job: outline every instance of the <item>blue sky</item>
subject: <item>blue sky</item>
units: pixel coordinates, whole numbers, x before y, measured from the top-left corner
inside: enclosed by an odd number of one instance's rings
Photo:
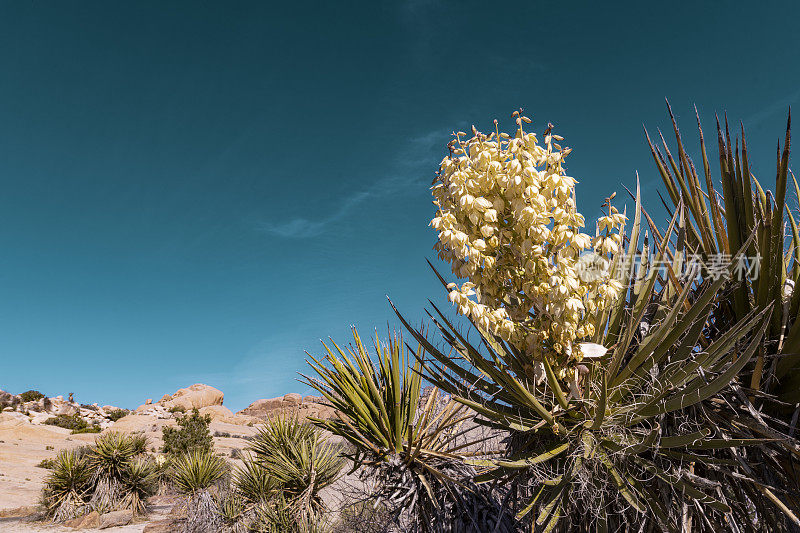
[[[352,323],[365,333],[397,324],[384,298],[387,294],[416,321],[428,298],[444,299],[426,264],[434,241],[428,186],[452,131],[474,124],[483,129],[522,106],[540,132],[550,120],[572,148],[568,169],[579,181],[579,208],[594,219],[604,196],[633,183],[638,169],[651,206],[659,183],[641,128],[669,127],[663,99],[668,96],[682,124],[685,141],[695,148],[692,105],[696,102],[711,140],[714,110],[744,121],[756,174],[772,180],[775,150],[788,106],[800,100],[798,7],[787,3],[650,3],[456,2],[415,0],[410,2],[0,2],[0,274],[0,388],[15,392],[35,388],[52,395],[74,392],[78,401],[131,407],[197,381],[223,389],[228,407],[239,409],[256,399],[309,390],[294,380],[304,367],[304,350],[319,352],[319,338],[346,340]]]

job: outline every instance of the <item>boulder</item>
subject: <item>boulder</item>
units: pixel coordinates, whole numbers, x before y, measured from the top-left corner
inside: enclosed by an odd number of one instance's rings
[[[11,412],[8,411],[0,413],[0,429],[4,430],[29,424],[30,419],[22,413],[11,411]]]
[[[278,398],[268,399],[261,399],[257,400],[244,409],[238,412],[238,414],[260,417],[264,416],[269,412],[286,406],[283,401],[282,397]]]
[[[40,399],[27,402],[23,403],[23,408],[22,410],[30,412],[42,412],[46,411],[50,404],[49,400],[45,398],[40,398]]]
[[[171,399],[161,403],[166,408],[181,407],[188,410],[223,404],[224,394],[219,390],[206,384],[195,384],[189,387],[181,389],[171,396]]]
[[[7,518],[27,518],[35,516],[40,509],[36,506],[21,506],[23,507],[5,508],[0,508],[0,519]]]
[[[47,420],[51,418],[51,414],[49,413],[44,412],[42,413],[37,413],[33,414],[31,418],[31,422],[35,424],[44,424]]]
[[[110,431],[125,432],[143,432],[149,436],[159,436],[164,426],[176,427],[176,421],[172,419],[161,418],[155,415],[129,414],[108,426]]]
[[[213,405],[200,408],[198,412],[202,415],[207,415],[211,416],[212,420],[226,421],[222,419],[227,419],[232,418],[236,415],[229,409],[221,405]]]
[[[313,417],[315,418],[330,419],[335,417],[335,409],[321,398],[310,396],[304,398],[298,394],[291,393],[282,397],[258,400],[246,408],[238,412],[238,414],[258,418],[262,420],[277,415],[297,416],[301,418]]]
[[[210,406],[199,409],[199,413],[202,415],[209,415],[214,422],[223,422],[228,424],[243,425],[247,425],[263,423],[263,419],[261,418],[239,414],[235,414],[226,407],[222,406]]]
[[[1,403],[5,402],[10,403],[14,397],[12,394],[2,390],[0,390],[0,403]]]
[[[78,414],[80,411],[76,405],[68,403],[64,403],[56,410],[55,414],[60,415],[65,415],[70,416]]]
[[[132,510],[121,510],[117,511],[113,511],[99,516],[99,529],[104,529],[106,528],[123,526],[129,524],[133,518]]]
[[[300,394],[294,393],[288,393],[290,394],[286,394],[283,398],[284,401],[291,404],[298,404],[302,403],[303,398]]]
[[[38,400],[38,410],[41,412],[47,412],[52,411],[53,407],[52,403],[50,399],[46,397],[45,397]]]
[[[66,527],[70,527],[74,529],[92,529],[100,527],[100,516],[97,511],[93,511],[85,515],[74,518],[63,523]]]

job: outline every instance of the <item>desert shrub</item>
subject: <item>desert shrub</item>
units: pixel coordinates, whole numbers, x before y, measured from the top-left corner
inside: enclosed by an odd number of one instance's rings
[[[130,412],[128,409],[115,409],[110,411],[105,415],[112,421],[116,421],[128,415]]]
[[[232,435],[228,432],[215,431],[213,436],[215,437],[230,438],[231,436]]]
[[[19,395],[22,402],[27,402],[36,401],[45,397],[44,394],[36,390],[29,390],[24,392]]]
[[[207,489],[223,477],[228,471],[227,464],[223,458],[215,455],[208,449],[197,448],[173,457],[170,469],[171,473],[170,477],[175,486],[180,492],[191,495]]]
[[[50,469],[54,466],[55,462],[55,460],[51,458],[45,458],[36,465],[39,468],[46,469]]]
[[[210,452],[213,448],[213,439],[209,429],[209,425],[212,418],[208,415],[201,415],[196,408],[190,414],[182,416],[177,419],[178,428],[170,427],[164,427],[162,431],[163,444],[162,448],[162,452],[170,454],[183,454],[190,451],[199,450]]]
[[[43,422],[48,425],[52,425],[71,430],[74,432],[87,429],[89,426],[86,420],[77,414],[71,415],[60,414],[49,418]]]
[[[56,521],[61,521],[69,519],[79,514],[85,505],[88,496],[92,488],[92,470],[85,458],[73,450],[63,450],[49,463],[50,472],[44,481],[44,487],[42,495],[42,502],[48,514]]]
[[[176,414],[181,413],[181,414],[186,412],[186,409],[182,406],[174,406],[169,409],[170,414],[171,413]]]
[[[98,424],[88,425],[84,428],[72,430],[71,434],[97,433],[101,433],[102,429]]]

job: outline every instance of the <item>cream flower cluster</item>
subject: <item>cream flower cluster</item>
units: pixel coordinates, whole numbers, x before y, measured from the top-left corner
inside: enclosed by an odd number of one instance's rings
[[[539,361],[547,352],[564,375],[564,369],[582,357],[575,341],[593,335],[595,318],[617,297],[622,287],[609,273],[610,262],[621,247],[620,229],[626,218],[607,202],[607,214],[599,219],[595,238],[581,232],[585,218],[576,210],[575,179],[565,174],[563,163],[570,149],[562,149],[556,142],[564,139],[545,130],[542,145],[535,134],[524,131],[523,125],[531,121],[515,111],[517,130],[513,137],[498,130],[486,135],[473,128],[471,138],[462,132],[456,133],[449,146],[450,154],[442,160],[432,191],[438,210],[431,224],[440,237],[435,247],[440,258],[450,263],[454,274],[468,280],[461,285],[451,284],[449,297],[461,314],[468,316],[483,329],[499,336]],[[587,264],[592,268],[591,276],[585,273]],[[593,252],[588,262],[586,252]]]

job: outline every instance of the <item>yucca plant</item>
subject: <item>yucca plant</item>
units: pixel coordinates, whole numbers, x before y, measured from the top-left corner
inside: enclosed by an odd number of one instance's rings
[[[200,533],[217,532],[222,531],[224,521],[218,510],[218,505],[210,491],[205,488],[194,493],[189,500],[187,511],[187,519],[184,525],[182,533]]]
[[[512,503],[520,520],[531,520],[533,528],[546,531],[599,530],[778,530],[796,519],[784,503],[786,493],[748,463],[750,450],[763,449],[762,455],[776,464],[774,439],[783,437],[771,431],[757,412],[740,408],[738,374],[756,358],[771,325],[773,306],[768,304],[724,322],[715,320],[730,273],[746,257],[763,226],[754,227],[729,248],[731,260],[714,280],[685,274],[683,266],[691,239],[686,206],[680,198],[668,228],[663,233],[653,224],[655,258],[651,257],[647,235],[640,250],[642,209],[638,188],[631,235],[624,236],[625,218],[607,201],[594,239],[580,232],[584,219],[575,209],[574,179],[566,176],[563,162],[570,149],[562,149],[550,125],[543,135],[544,147],[523,126],[531,120],[515,112],[517,131],[514,136],[494,132],[487,136],[473,128],[473,137],[464,141],[458,132],[432,186],[438,211],[431,225],[440,233],[436,248],[458,277],[470,277],[461,287],[436,274],[479,337],[474,343],[434,305],[431,318],[449,349],[442,352],[398,313],[399,318],[426,351],[416,353],[427,379],[477,413],[480,422],[508,433],[503,458],[472,462],[485,469],[475,481],[510,485]],[[585,277],[581,265],[595,266]]]
[[[310,364],[321,378],[315,379],[304,376],[305,382],[316,389],[336,408],[338,418],[330,420],[314,420],[319,426],[347,440],[354,448],[354,468],[360,468],[365,477],[377,482],[375,498],[394,512],[397,518],[408,517],[416,528],[425,531],[465,531],[476,526],[476,517],[480,516],[484,525],[490,521],[500,522],[496,531],[508,531],[508,517],[503,523],[497,503],[487,494],[471,484],[472,468],[462,462],[462,454],[477,443],[464,438],[461,424],[471,417],[462,407],[454,402],[438,405],[438,391],[434,390],[428,397],[424,406],[420,406],[421,364],[418,360],[412,365],[413,354],[404,344],[401,336],[396,335],[384,343],[375,335],[376,365],[372,360],[354,327],[352,345],[345,351],[332,341],[333,350],[323,343],[327,355],[322,361],[310,355]]]
[[[696,166],[685,148],[672,110],[667,102],[677,147],[673,155],[664,137],[660,135],[661,147],[656,146],[645,131],[652,155],[673,206],[683,202],[686,206],[686,241],[681,251],[685,257],[697,255],[706,266],[697,273],[701,279],[708,279],[716,274],[708,265],[728,256],[754,231],[755,235],[747,250],[754,276],[734,276],[723,288],[724,297],[715,308],[710,321],[719,324],[733,323],[754,310],[772,309],[772,317],[763,345],[758,349],[756,358],[742,368],[740,379],[748,394],[736,397],[742,410],[765,413],[760,418],[768,428],[760,427],[763,436],[779,439],[777,465],[774,451],[752,461],[761,465],[762,474],[774,478],[774,483],[787,485],[789,497],[800,493],[800,477],[796,474],[800,452],[800,443],[787,435],[796,422],[800,399],[800,327],[800,290],[796,290],[800,275],[800,238],[796,217],[800,188],[789,166],[791,138],[791,114],[788,118],[783,148],[778,145],[774,192],[767,189],[766,180],[759,181],[753,173],[753,164],[748,154],[744,126],[740,127],[741,138],[732,140],[726,116],[723,129],[717,119],[718,169],[720,178],[716,185],[699,117],[696,111],[701,164]],[[796,513],[800,509],[800,500],[795,496],[790,499]],[[794,190],[795,202],[790,202],[790,190]],[[702,183],[697,169],[702,166]]]
[[[219,494],[215,497],[216,507],[216,513],[221,522],[223,533],[243,533],[248,530],[246,523],[246,503],[238,493],[226,491]]]
[[[132,458],[143,453],[146,449],[146,438],[142,435],[134,435],[118,432],[111,432],[99,435],[87,458],[97,480],[105,478],[119,482],[123,478]]]
[[[319,492],[334,481],[338,476],[343,464],[338,447],[326,442],[325,438],[317,428],[292,416],[278,416],[270,419],[266,423],[253,438],[249,447],[253,454],[253,460],[275,484],[275,489],[294,504],[297,509],[318,511],[321,507]],[[258,483],[266,483],[265,479],[260,479]],[[247,479],[254,481],[251,476]]]
[[[149,458],[139,457],[131,460],[126,466],[123,477],[120,483],[124,495],[123,502],[125,507],[131,509],[134,515],[139,515],[147,513],[147,499],[156,493],[158,486],[158,473],[159,468],[153,459]]]
[[[672,154],[665,139],[661,134],[662,148],[657,147],[645,131],[652,155],[673,205],[683,202],[687,208],[687,235],[686,252],[701,255],[706,265],[716,256],[732,254],[757,227],[755,239],[748,248],[748,256],[759,256],[758,276],[746,277],[731,285],[731,301],[719,307],[719,315],[730,319],[744,317],[751,309],[772,306],[773,313],[765,345],[767,353],[759,353],[755,364],[746,368],[752,389],[763,388],[780,392],[785,400],[796,403],[800,398],[800,375],[794,371],[800,368],[800,324],[796,320],[800,302],[800,291],[792,290],[800,274],[800,238],[794,216],[788,202],[789,176],[799,197],[800,190],[789,167],[791,135],[791,114],[788,119],[782,154],[779,144],[776,166],[775,191],[766,190],[752,172],[752,163],[748,157],[744,127],[741,125],[741,147],[739,137],[732,143],[726,116],[723,131],[717,119],[721,193],[715,185],[699,115],[697,120],[704,181],[702,185],[693,161],[685,149],[671,106],[667,104],[677,144],[676,156]],[[699,274],[706,277],[714,273],[705,268]],[[791,231],[787,233],[787,217]]]
[[[262,460],[272,454],[275,450],[296,442],[313,441],[318,438],[318,433],[313,425],[306,423],[291,415],[278,415],[267,420],[265,424],[259,427],[257,432],[251,440],[248,449],[252,451],[257,459]]]
[[[107,477],[97,479],[94,485],[88,507],[100,514],[104,514],[114,510],[120,507],[123,496],[120,481]]]
[[[251,456],[243,458],[242,465],[235,468],[232,481],[236,494],[249,504],[255,504],[267,500],[273,496],[279,487],[278,481],[272,476],[270,472]]]
[[[769,309],[750,313],[703,344],[699,341],[709,331],[708,320],[725,279],[695,287],[687,282],[679,294],[671,294],[669,280],[659,279],[659,269],[644,264],[639,281],[605,317],[596,340],[614,347],[602,357],[584,359],[578,390],[570,391],[556,376],[544,358],[545,383],[540,385],[524,371],[529,356],[472,323],[480,335],[480,344],[471,343],[435,305],[433,321],[457,358],[441,352],[397,313],[404,324],[432,357],[423,364],[427,378],[479,414],[484,423],[510,432],[506,459],[477,462],[485,468],[478,481],[510,480],[522,502],[516,516],[521,519],[532,512],[532,523],[546,531],[575,529],[626,530],[644,523],[668,531],[690,528],[697,530],[725,529],[733,521],[742,530],[772,530],[779,522],[767,526],[766,518],[774,518],[774,513],[756,514],[743,494],[778,500],[768,484],[748,477],[753,474],[737,462],[747,445],[763,444],[762,434],[748,428],[764,426],[755,417],[740,426],[721,423],[729,416],[747,417],[741,413],[732,413],[725,399],[735,394],[728,385],[758,351],[770,322]],[[627,254],[637,253],[639,205]],[[677,212],[658,249],[666,250],[678,218]],[[655,264],[661,264],[666,256],[659,251]],[[743,242],[745,250],[753,239]]]
[[[62,450],[51,463],[49,475],[45,478],[42,500],[48,514],[57,522],[69,519],[80,514],[92,489],[92,470],[85,459],[74,450]]]
[[[307,509],[298,509],[296,500],[280,495],[269,501],[262,502],[254,507],[253,518],[249,524],[249,531],[261,533],[328,533],[330,529],[322,514],[316,511]]]
[[[228,466],[224,459],[206,450],[201,449],[187,452],[174,458],[171,463],[171,480],[179,492],[189,495],[194,495],[211,487],[228,472]]]

